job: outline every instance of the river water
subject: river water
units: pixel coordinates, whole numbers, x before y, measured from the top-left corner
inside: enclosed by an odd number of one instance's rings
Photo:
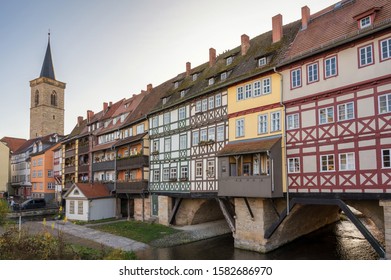
[[[342,220],[300,238],[280,248],[266,254],[263,254],[234,248],[234,241],[231,234],[183,245],[167,248],[154,248],[138,253],[138,258],[145,260],[375,260],[380,258],[369,243],[349,220]],[[372,233],[375,236],[382,242],[382,235],[370,220],[362,219],[362,221]]]

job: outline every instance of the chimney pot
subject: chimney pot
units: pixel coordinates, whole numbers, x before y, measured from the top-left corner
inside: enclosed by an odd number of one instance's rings
[[[301,10],[302,16],[302,30],[305,30],[307,28],[310,18],[310,10],[308,6],[304,6],[304,8],[303,6]]]
[[[151,92],[153,88],[152,84],[148,84],[147,87],[147,93],[150,93]]]
[[[106,111],[108,107],[108,103],[107,102],[103,102],[103,111],[105,112]]]
[[[78,116],[77,121],[78,126],[80,126],[81,122],[82,124],[83,118],[82,116]]]
[[[87,121],[90,122],[94,115],[94,112],[90,110],[88,110],[87,113]]]
[[[110,100],[109,105],[110,106],[112,106],[112,102]]]
[[[210,67],[214,65],[216,61],[216,50],[214,48],[210,48],[209,51],[209,65]]]
[[[275,43],[281,40],[283,32],[282,27],[282,16],[280,13],[272,18],[272,37],[273,43]]]
[[[250,43],[249,36],[245,34],[244,33],[241,37],[241,53],[242,55],[246,55],[247,52],[250,47]]]
[[[192,63],[188,62],[186,64],[186,76],[190,76],[191,68],[191,64]]]

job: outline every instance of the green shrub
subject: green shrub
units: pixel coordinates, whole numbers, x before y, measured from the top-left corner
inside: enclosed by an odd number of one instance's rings
[[[7,214],[9,211],[9,207],[7,201],[3,199],[0,199],[0,225],[3,225],[5,222]]]

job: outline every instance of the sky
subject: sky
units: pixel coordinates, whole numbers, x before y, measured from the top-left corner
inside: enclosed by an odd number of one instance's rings
[[[76,124],[78,115],[86,118],[87,109],[96,112],[101,111],[103,102],[115,102],[139,93],[149,84],[156,86],[185,71],[186,62],[190,62],[193,68],[209,60],[209,48],[214,47],[218,55],[240,45],[240,36],[245,33],[251,38],[271,30],[273,16],[279,14],[283,15],[283,25],[301,18],[301,7],[308,5],[312,14],[338,2],[337,0],[275,0],[271,1],[257,0],[225,1],[221,0],[45,0],[0,0],[0,139],[5,136],[29,139],[30,97],[30,81],[39,77],[48,41],[48,31],[50,30],[50,43],[56,80],[66,83],[65,96],[65,124],[64,133],[68,135]]]

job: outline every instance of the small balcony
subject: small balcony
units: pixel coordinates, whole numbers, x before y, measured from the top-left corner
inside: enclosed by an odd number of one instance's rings
[[[64,173],[67,174],[74,173],[75,171],[75,166],[66,166],[64,169]]]
[[[148,181],[146,180],[133,180],[135,181],[123,182],[117,182],[116,185],[116,193],[129,194],[136,194],[141,193],[144,191],[148,190]]]
[[[65,158],[67,158],[75,156],[75,149],[70,149],[72,150],[66,150],[65,153]]]
[[[81,154],[85,154],[89,152],[89,145],[87,144],[82,144],[84,145],[79,145],[78,148],[78,152],[79,156]]]
[[[89,169],[89,165],[85,164],[86,165],[80,165],[78,168],[78,173],[88,173]]]
[[[149,164],[149,157],[147,156],[139,155],[141,156],[136,156],[118,159],[117,160],[116,164],[117,168],[117,170],[121,170],[134,169],[140,168],[144,166],[148,166]]]
[[[114,170],[114,166],[115,164],[114,160],[110,160],[112,161],[108,161],[96,162],[92,164],[92,171],[95,172],[99,171]]]

